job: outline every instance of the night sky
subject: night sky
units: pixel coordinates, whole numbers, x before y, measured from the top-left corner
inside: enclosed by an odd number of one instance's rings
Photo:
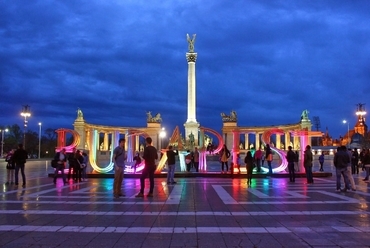
[[[72,128],[78,106],[82,110],[86,121],[90,123],[118,126],[146,126],[146,112],[161,113],[164,127],[171,131],[177,125],[182,129],[187,117],[187,63],[185,55],[188,49],[186,34],[196,34],[195,50],[198,54],[196,65],[197,95],[197,119],[200,124],[220,131],[222,126],[220,112],[229,114],[232,109],[238,113],[238,126],[254,126],[299,123],[302,111],[307,109],[312,122],[315,115],[320,118],[322,132],[328,127],[330,134],[336,138],[346,133],[348,126],[341,123],[343,119],[349,120],[351,129],[356,121],[355,111],[357,103],[366,103],[369,108],[370,76],[370,1],[320,1],[204,0],[200,1],[94,0],[32,1],[12,0],[0,2],[0,94],[1,104],[0,127],[15,124],[24,125],[20,113],[23,105],[30,104],[32,115],[29,121],[29,127],[37,132],[37,122],[43,122],[43,128]]]

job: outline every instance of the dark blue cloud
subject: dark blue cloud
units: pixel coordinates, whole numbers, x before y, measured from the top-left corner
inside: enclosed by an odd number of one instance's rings
[[[31,105],[30,127],[36,128],[39,121],[52,128],[71,127],[76,115],[77,107],[81,108],[87,121],[99,124],[131,126],[146,126],[146,111],[161,112],[164,125],[171,128],[178,124],[181,128],[186,120],[187,94],[187,64],[185,56],[187,49],[186,34],[197,34],[195,49],[198,54],[196,66],[197,82],[197,119],[202,125],[221,130],[220,112],[236,110],[239,116],[239,126],[275,125],[299,122],[301,111],[308,109],[311,116],[320,116],[323,131],[326,126],[335,137],[346,132],[346,128],[341,123],[341,119],[348,119],[354,124],[356,103],[367,103],[370,74],[368,69],[370,54],[368,1],[245,1],[127,1],[17,1],[0,2],[1,13],[0,18],[0,94],[2,111],[0,125],[23,124],[19,114],[23,104]]]

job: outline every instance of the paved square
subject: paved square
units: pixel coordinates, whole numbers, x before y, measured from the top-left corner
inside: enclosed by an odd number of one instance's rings
[[[123,190],[126,196],[114,200],[112,193],[113,179],[90,179],[86,182],[62,184],[61,178],[55,186],[51,178],[36,176],[29,176],[26,188],[4,185],[0,193],[1,200],[0,211],[0,247],[197,247],[358,247],[370,247],[370,191],[368,185],[361,180],[361,176],[354,175],[358,186],[356,192],[339,193],[335,192],[335,178],[316,178],[313,185],[305,185],[305,179],[300,178],[294,183],[289,183],[287,178],[253,179],[252,185],[248,186],[245,179],[218,178],[177,178],[177,184],[168,186],[165,179],[155,179],[154,198],[134,198],[140,187],[138,179],[124,179]]]

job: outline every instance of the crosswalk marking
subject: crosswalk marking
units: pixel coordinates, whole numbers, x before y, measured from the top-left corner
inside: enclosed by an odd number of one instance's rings
[[[239,204],[222,186],[218,185],[212,185],[217,194],[224,203],[225,204]]]
[[[297,227],[227,227],[221,227],[223,226],[213,227],[206,226],[200,227],[119,227],[89,226],[43,226],[21,225],[0,225],[0,231],[39,232],[66,232],[89,233],[248,233],[290,233],[297,230]],[[339,232],[348,233],[370,233],[370,227],[354,226],[350,227],[346,226],[333,226],[331,227]],[[306,227],[300,231],[306,232],[315,231],[308,227]]]
[[[221,212],[217,211],[213,212],[209,211],[199,212],[194,211],[178,212],[159,212],[121,211],[74,211],[52,210],[0,210],[0,214],[16,214],[23,215],[27,214],[44,215],[56,214],[61,215],[84,215],[107,216],[149,216],[264,216],[276,216],[299,215],[363,215],[370,215],[370,211],[251,211],[229,212]]]

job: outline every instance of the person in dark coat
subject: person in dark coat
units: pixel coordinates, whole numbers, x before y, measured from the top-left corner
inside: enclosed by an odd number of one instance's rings
[[[65,166],[67,159],[66,150],[63,148],[61,151],[56,153],[54,157],[54,161],[58,161],[57,162],[54,175],[54,179],[53,181],[55,185],[58,175],[59,171],[61,171],[62,179],[63,179],[63,183],[65,184],[67,183],[65,174],[64,172]]]
[[[247,184],[250,185],[251,185],[252,180],[252,176],[254,164],[254,159],[251,152],[249,151],[248,151],[244,160],[245,164],[246,164],[247,176]]]
[[[311,147],[310,145],[307,145],[305,150],[304,153],[304,166],[306,173],[307,180],[307,184],[312,184],[314,183],[313,178],[312,170],[313,164],[313,156],[312,152]]]
[[[23,144],[19,144],[18,147],[18,149],[14,152],[13,159],[15,163],[15,185],[18,185],[18,178],[19,170],[21,170],[21,174],[22,176],[23,182],[22,186],[25,187],[26,185],[25,168],[25,164],[28,157],[28,156],[27,152],[23,149]]]
[[[148,192],[147,197],[153,197],[154,183],[154,174],[157,167],[156,162],[157,158],[158,160],[158,155],[157,150],[152,144],[152,140],[149,136],[146,139],[146,146],[144,149],[144,153],[143,157],[145,161],[145,166],[142,172],[142,174],[140,178],[140,192],[134,197],[144,197],[145,179],[145,178],[149,177],[150,185],[149,194]]]
[[[296,157],[296,156],[293,150],[292,151],[292,146],[288,146],[288,151],[286,157],[288,163],[288,167],[289,175],[290,182],[295,182],[295,173],[294,164]]]
[[[176,159],[177,152],[172,149],[174,148],[170,145],[168,148],[168,151],[166,151],[167,159],[168,172],[167,173],[167,184],[175,184],[176,182],[174,180],[175,167]]]

